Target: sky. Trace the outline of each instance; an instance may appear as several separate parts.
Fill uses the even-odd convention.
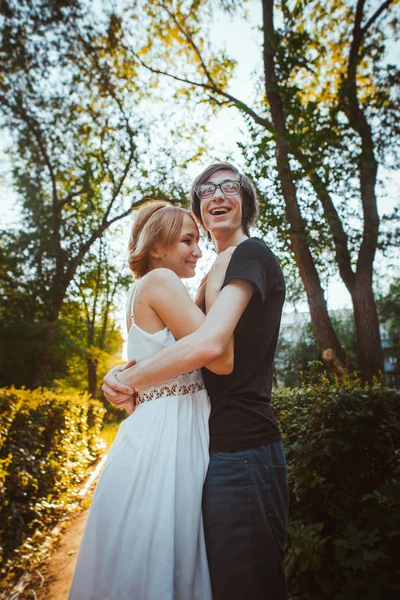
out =
[[[244,23],[242,18],[234,18],[222,14],[215,17],[215,25],[211,33],[211,42],[219,47],[221,42],[225,44],[228,55],[237,60],[237,68],[228,91],[249,104],[253,102],[254,83],[249,84],[249,73],[262,71],[261,52],[261,33],[257,26],[262,22],[261,2],[250,1],[248,5],[249,23]],[[235,143],[246,141],[245,125],[239,112],[233,108],[226,108],[219,111],[218,116],[211,118],[208,124],[207,140],[215,149],[215,157],[222,157],[231,154],[240,167],[240,155]],[[18,218],[18,212],[10,184],[10,166],[4,150],[11,141],[5,135],[0,142],[0,188],[1,222],[2,226],[12,225]],[[381,172],[381,176],[389,178],[385,195],[380,196],[379,209],[381,214],[391,211],[399,196],[400,186],[400,172],[387,174]],[[329,309],[335,309],[351,307],[350,297],[343,283],[337,278],[332,279],[326,291]],[[187,283],[190,289],[194,288],[212,262],[214,256],[203,246],[203,258],[199,261],[198,274],[194,280]],[[209,156],[188,166],[189,175],[193,178],[211,161]],[[286,310],[308,310],[305,302],[296,306],[286,305]],[[392,46],[393,60],[400,59],[399,44]],[[123,228],[128,239],[129,229],[129,220],[125,221]],[[125,241],[121,242],[121,254],[125,255]]]

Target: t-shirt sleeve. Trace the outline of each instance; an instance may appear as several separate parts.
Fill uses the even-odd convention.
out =
[[[255,240],[250,239],[239,244],[233,254],[227,269],[223,287],[233,280],[240,279],[248,280],[254,284],[261,298],[262,303],[275,286],[277,281],[277,272],[278,268],[276,260],[272,252],[266,246]]]

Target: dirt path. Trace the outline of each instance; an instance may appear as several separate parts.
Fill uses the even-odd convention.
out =
[[[24,598],[33,598],[36,596],[36,600],[67,600],[68,594],[74,571],[81,540],[87,517],[88,508],[70,521],[63,536],[49,559],[34,572],[33,580],[24,593]]]
[[[65,521],[60,524],[62,536],[47,560],[27,575],[29,580],[23,590],[12,593],[8,600],[67,600],[70,586],[72,581],[80,545],[89,509],[87,508],[75,516]],[[89,505],[94,492],[98,477],[105,462],[106,456],[103,456],[94,469],[79,493],[85,500],[85,506]]]

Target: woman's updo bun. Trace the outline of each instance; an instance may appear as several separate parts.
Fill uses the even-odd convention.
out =
[[[128,264],[130,269],[136,278],[139,278],[146,274],[149,268],[149,264],[150,252],[155,243],[160,243],[168,247],[175,243],[181,232],[184,214],[187,214],[193,218],[190,212],[177,206],[172,205],[165,201],[150,200],[135,211],[135,215],[128,246]]]

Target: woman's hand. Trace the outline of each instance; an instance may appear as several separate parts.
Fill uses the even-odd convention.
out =
[[[206,274],[201,281],[195,298],[195,304],[202,310],[205,303],[205,295],[208,276],[208,274]]]
[[[121,409],[125,409],[130,416],[135,410],[137,406],[136,400],[136,396],[134,394],[129,400],[122,402],[120,402],[117,406],[117,408]]]
[[[104,394],[107,400],[117,408],[125,408],[129,413],[133,412],[135,405],[135,390],[126,384],[118,380],[118,374],[136,364],[136,360],[132,360],[125,364],[114,367],[110,370],[104,378],[104,382],[102,388]]]

